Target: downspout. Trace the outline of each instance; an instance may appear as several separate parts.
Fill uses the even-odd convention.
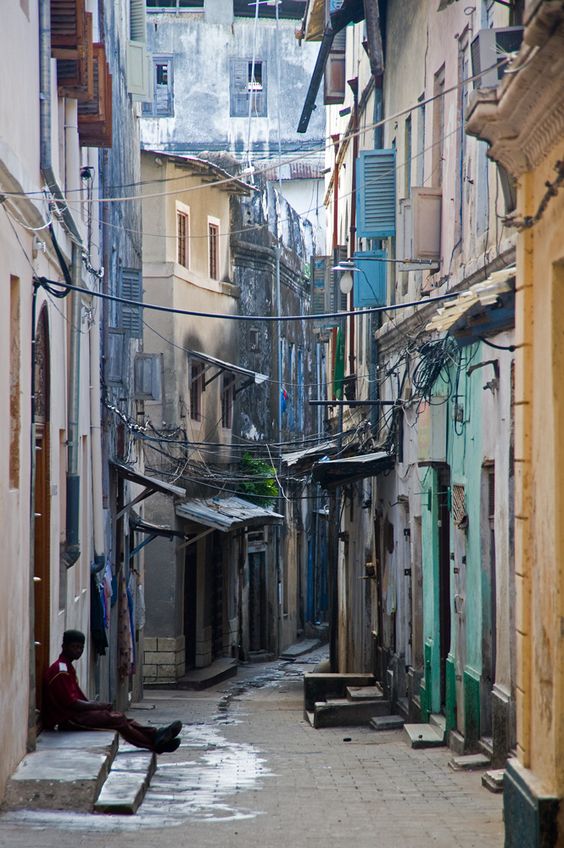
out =
[[[70,352],[68,422],[66,537],[63,559],[68,569],[80,557],[79,532],[80,488],[78,430],[79,403],[81,295],[78,291],[69,295],[72,299],[70,330]],[[53,168],[51,150],[51,33],[50,0],[39,0],[40,92],[40,167],[50,192],[61,202],[60,212],[64,226],[72,239],[71,276],[74,285],[81,286],[82,243],[80,233],[66,204],[64,196],[58,184]]]
[[[105,566],[104,541],[102,468],[101,427],[101,399],[100,376],[100,334],[98,324],[94,323],[91,328],[90,337],[90,412],[92,479],[94,554],[94,569],[97,573]]]
[[[358,127],[358,77],[347,81],[354,98],[352,134],[353,133],[352,171],[351,180],[351,208],[349,238],[349,259],[353,260],[355,251],[356,241],[356,178],[357,180],[356,167],[359,146]],[[355,331],[356,327],[354,315],[349,317],[349,372],[352,376],[355,372],[355,362],[356,358],[355,351]],[[349,300],[348,309],[353,312],[354,304],[354,286],[349,295]]]

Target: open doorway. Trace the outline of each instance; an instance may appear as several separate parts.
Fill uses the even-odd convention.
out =
[[[440,695],[441,711],[444,712],[446,701],[446,665],[451,643],[451,600],[450,577],[450,511],[449,507],[450,479],[450,470],[447,466],[438,472],[438,528],[439,572],[439,617],[440,639]]]

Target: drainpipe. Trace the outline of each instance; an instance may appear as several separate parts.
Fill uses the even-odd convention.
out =
[[[352,182],[350,227],[349,234],[349,258],[353,260],[355,250],[356,238],[356,183],[357,179],[356,168],[356,164],[358,156],[359,141],[358,132],[358,78],[356,77],[347,82],[354,96],[353,117],[353,124],[352,126],[353,138],[352,171],[351,183]],[[356,344],[355,337],[355,320],[352,315],[349,319],[349,371],[351,375],[355,373],[355,348]],[[349,303],[348,308],[352,312],[354,301],[354,289],[352,289],[349,296]]]
[[[79,402],[81,297],[80,292],[73,292],[70,296],[72,300],[70,331],[70,352],[68,422],[66,541],[63,558],[67,568],[73,565],[80,557],[79,528],[80,493],[78,427]],[[53,168],[51,150],[51,35],[50,0],[39,0],[40,86],[40,167],[49,189],[55,197],[61,201],[60,210],[64,227],[72,238],[71,278],[74,285],[81,286],[81,255],[82,243],[80,233],[68,208],[62,191],[58,184]]]
[[[91,326],[90,339],[90,410],[91,432],[92,480],[94,544],[94,568],[97,573],[105,566],[104,543],[103,507],[102,472],[101,423],[100,355],[100,336],[99,327],[96,323]]]

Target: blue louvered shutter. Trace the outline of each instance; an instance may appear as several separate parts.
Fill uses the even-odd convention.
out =
[[[353,295],[354,308],[359,309],[377,306],[385,306],[387,302],[387,265],[386,261],[387,253],[384,249],[379,251],[360,252],[354,253],[354,264],[358,270],[354,270]]]
[[[127,300],[138,301],[142,301],[142,274],[141,270],[122,268],[121,273],[121,279],[120,296]],[[125,303],[121,303],[121,328],[130,336],[134,338],[142,338],[142,321],[141,308]]]
[[[396,235],[396,151],[392,149],[362,150],[357,161],[357,236],[365,238],[384,238]]]

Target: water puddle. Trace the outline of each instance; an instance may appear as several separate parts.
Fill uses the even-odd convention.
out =
[[[211,822],[237,821],[257,817],[260,811],[243,808],[237,804],[237,793],[261,788],[261,781],[272,774],[254,746],[227,740],[216,726],[196,725],[185,727],[182,732],[182,742],[175,759],[161,758],[142,805],[135,816],[81,814],[69,812],[33,811],[26,810],[10,812],[0,816],[0,822],[19,822],[38,827],[51,826],[67,830],[114,831],[134,831],[141,828],[181,825],[186,819]]]

